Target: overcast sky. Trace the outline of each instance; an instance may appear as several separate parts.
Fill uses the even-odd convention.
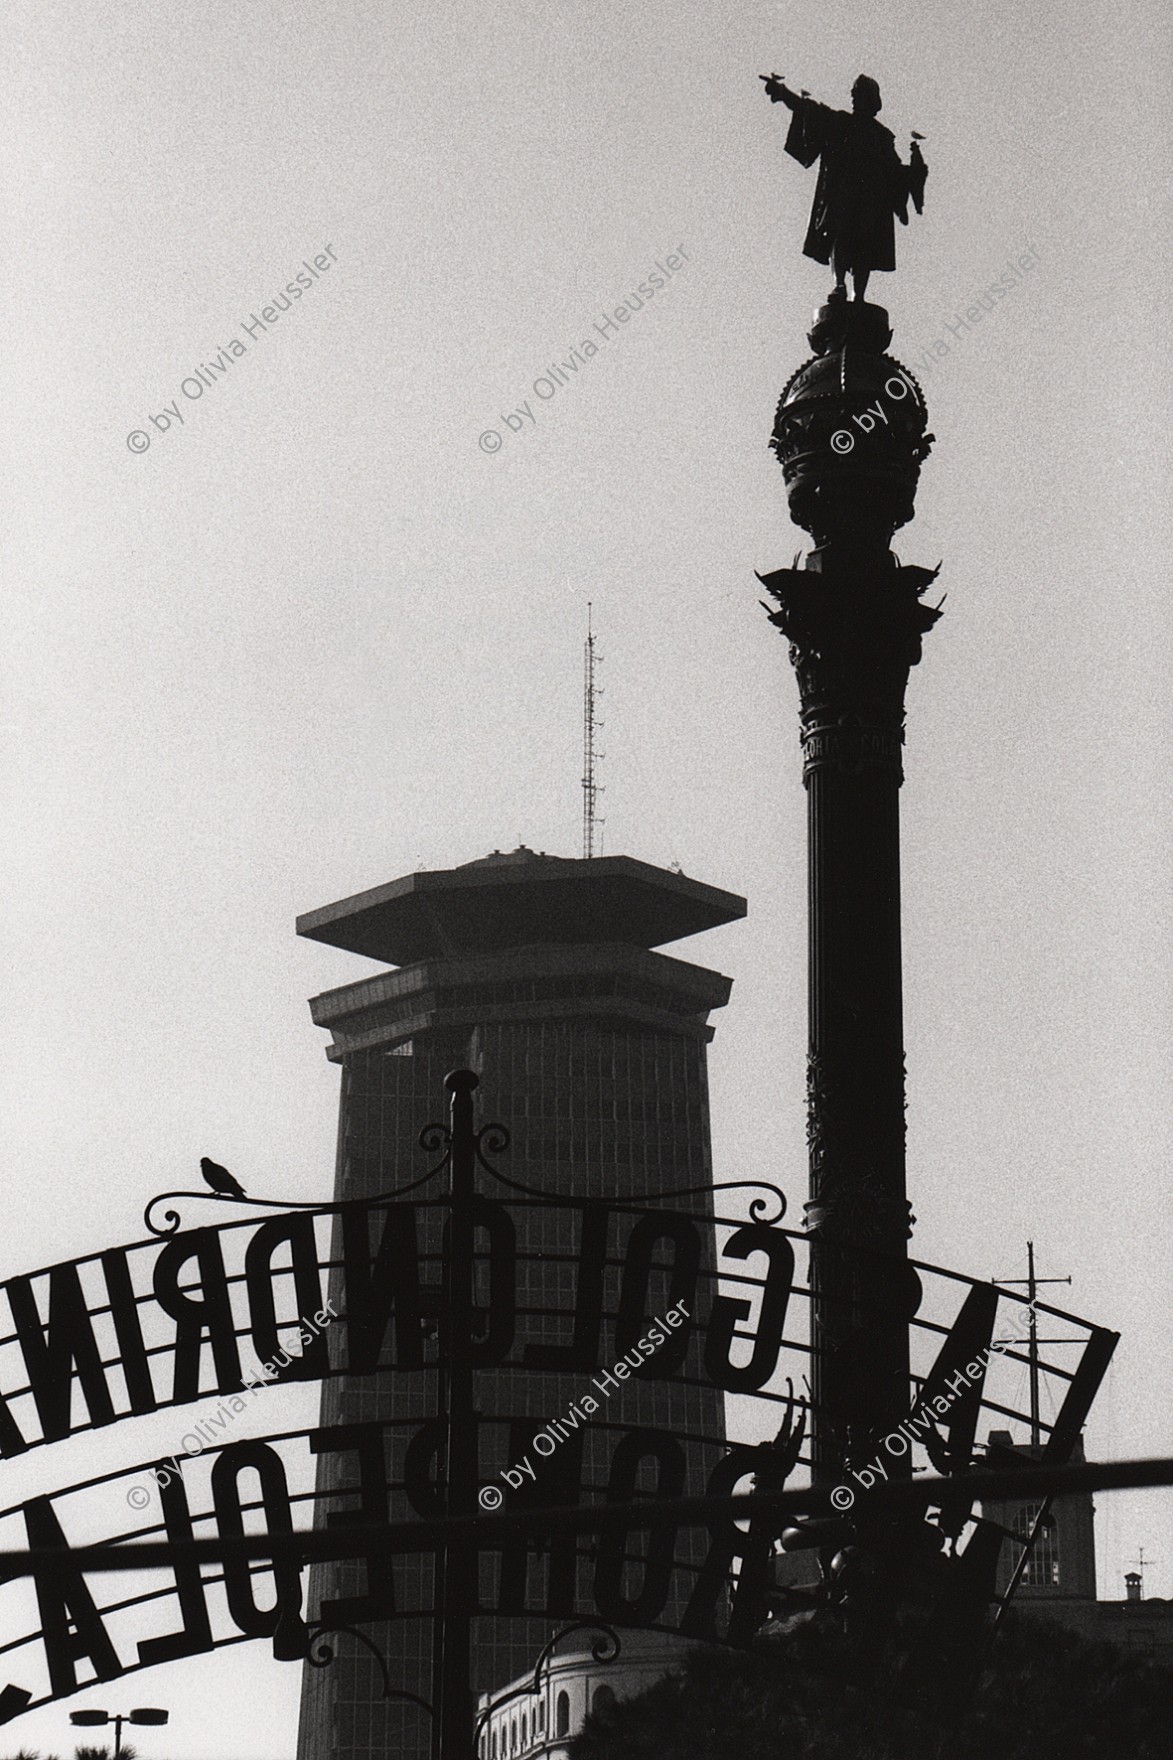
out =
[[[711,1054],[716,1168],[777,1175],[797,1208],[804,1189],[805,825],[793,676],[753,579],[803,548],[766,440],[828,274],[799,254],[814,177],[782,153],[787,113],[763,97],[762,70],[840,105],[860,70],[876,76],[901,151],[919,129],[930,168],[925,215],[897,233],[898,274],[871,282],[895,323],[894,351],[923,381],[936,440],[900,559],[941,567],[946,610],[911,681],[903,820],[910,1183],[919,1256],[980,1277],[1023,1275],[1029,1236],[1063,1304],[1123,1335],[1088,1430],[1091,1456],[1170,1453],[1169,936],[1169,41],[1161,4],[747,5],[688,0],[300,5],[39,0],[6,8],[4,334],[4,1152],[10,1206],[0,1276],[140,1236],[142,1203],[214,1156],[259,1193],[309,1199],[331,1190],[338,1082],[304,999],[376,968],[293,936],[295,914],[421,867],[447,867],[514,844],[578,854],[582,644],[589,598],[604,656],[605,846],[746,895],[748,919],[678,948],[735,979]],[[113,1686],[109,1702],[170,1704],[173,1727],[142,1742],[145,1755],[270,1760],[293,1751],[298,1673],[255,1644]],[[1139,1546],[1155,1557],[1146,1592],[1173,1595],[1173,1496],[1099,1498],[1100,1593],[1117,1596]],[[679,245],[684,268],[551,397],[533,385]],[[125,1432],[44,1451],[2,1503],[127,1459]],[[1038,266],[968,334],[945,329],[1029,246]],[[241,327],[328,245],[330,266],[270,329]],[[65,1706],[12,1725],[11,1743],[66,1750]],[[313,1420],[313,1395],[287,1395],[279,1427]],[[940,337],[950,351],[925,373],[920,356]]]

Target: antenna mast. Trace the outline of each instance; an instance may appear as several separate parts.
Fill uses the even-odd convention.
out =
[[[1030,1447],[1037,1457],[1041,1451],[1040,1368],[1039,1343],[1067,1343],[1072,1341],[1061,1339],[1039,1339],[1037,1327],[1037,1298],[1039,1284],[1064,1283],[1070,1285],[1071,1277],[1040,1278],[1035,1274],[1034,1241],[1027,1241],[1028,1277],[1024,1279],[998,1279],[1001,1283],[1025,1285],[1028,1293],[1029,1334],[1028,1339],[1028,1357],[1030,1400]]]
[[[582,779],[583,801],[583,823],[582,854],[585,860],[595,856],[596,830],[605,822],[597,812],[598,796],[604,791],[597,781],[597,763],[605,755],[596,749],[596,733],[603,725],[596,717],[596,702],[603,689],[596,682],[596,669],[603,658],[596,651],[591,622],[591,602],[588,602],[588,631],[584,647],[583,775]]]

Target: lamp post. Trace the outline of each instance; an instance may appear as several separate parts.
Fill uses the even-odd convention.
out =
[[[122,1728],[125,1723],[136,1725],[163,1725],[168,1722],[169,1713],[166,1709],[146,1707],[139,1707],[125,1714],[112,1714],[104,1710],[93,1709],[81,1710],[72,1713],[70,1720],[73,1725],[81,1727],[98,1727],[113,1723],[115,1727],[115,1740],[113,1760],[120,1760],[122,1752],[121,1742]]]

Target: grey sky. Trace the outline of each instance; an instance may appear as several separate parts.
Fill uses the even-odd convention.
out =
[[[793,678],[753,580],[801,548],[766,438],[828,274],[798,255],[812,191],[755,76],[770,69],[838,104],[860,70],[877,77],[900,149],[920,129],[930,170],[925,214],[897,236],[898,273],[871,283],[895,321],[894,352],[923,380],[937,441],[899,555],[941,568],[948,604],[911,684],[904,828],[910,1182],[918,1255],[979,1276],[1023,1272],[1028,1234],[1072,1309],[1124,1334],[1088,1434],[1094,1455],[1170,1450],[1169,950],[1168,263],[1169,46],[1164,8],[1049,4],[732,6],[726,3],[236,6],[42,1],[10,6],[3,147],[5,553],[4,1149],[12,1208],[0,1276],[139,1235],[142,1202],[215,1157],[257,1191],[305,1199],[330,1188],[337,1086],[304,998],[371,968],[293,937],[295,914],[421,865],[445,867],[521,841],[558,854],[578,852],[581,641],[590,597],[604,659],[605,845],[748,895],[749,919],[678,950],[735,977],[712,1053],[715,1152],[722,1173],[770,1170],[800,1203],[804,1181],[804,820]],[[171,1704],[174,1726],[144,1753],[273,1757],[291,1751],[298,1672],[253,1645],[113,1687],[110,1700]],[[1173,1595],[1173,1496],[1100,1498],[1101,1593],[1116,1593],[1139,1544],[1157,1557],[1146,1590]],[[531,388],[678,243],[689,257],[669,286],[544,403]],[[45,1452],[0,1503],[131,1457],[127,1432]],[[329,243],[337,262],[263,335],[240,327]],[[945,329],[1031,243],[1039,266],[967,335]],[[62,1707],[12,1726],[13,1744],[64,1748]],[[223,352],[223,370],[196,401],[180,382]],[[236,1727],[208,1717],[209,1696],[247,1704]],[[950,353],[925,374],[920,353],[945,335]],[[513,434],[502,417],[528,401],[537,418]],[[175,401],[185,420],[163,432],[148,419]]]

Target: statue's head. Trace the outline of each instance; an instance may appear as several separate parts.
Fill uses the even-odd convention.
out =
[[[881,110],[881,96],[878,83],[867,75],[859,75],[851,90],[853,109],[856,114],[873,117]]]

